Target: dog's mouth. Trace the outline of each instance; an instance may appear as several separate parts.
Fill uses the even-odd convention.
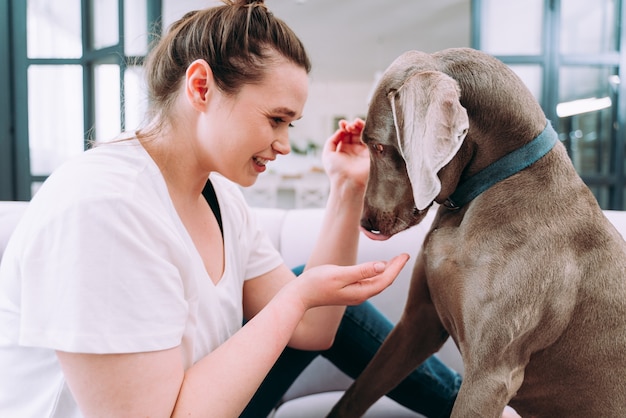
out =
[[[386,213],[373,210],[367,206],[361,219],[360,226],[361,231],[371,240],[382,241],[389,239],[394,235],[420,223],[424,219],[432,204],[424,209],[419,210],[414,206],[408,215],[406,212],[404,217],[395,212],[391,213]]]
[[[383,241],[388,239],[392,236],[384,234],[377,230],[369,230],[361,226],[361,230],[368,238],[372,240]]]

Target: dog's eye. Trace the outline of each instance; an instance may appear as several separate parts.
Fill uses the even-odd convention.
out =
[[[374,143],[371,145],[373,152],[380,154],[382,154],[384,150],[384,146],[382,144],[378,143]]]

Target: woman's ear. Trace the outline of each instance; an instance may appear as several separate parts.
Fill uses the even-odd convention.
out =
[[[186,73],[186,86],[185,90],[186,96],[194,108],[199,110],[203,110],[208,100],[213,84],[213,78],[211,68],[205,60],[199,59],[191,63],[188,67]]]

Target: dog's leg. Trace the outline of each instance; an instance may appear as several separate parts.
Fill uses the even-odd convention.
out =
[[[564,319],[565,313],[557,313],[558,308],[540,303],[533,305],[531,301],[517,302],[509,296],[522,293],[516,285],[521,280],[515,280],[501,284],[502,278],[498,281],[500,292],[486,283],[464,276],[463,283],[481,282],[481,289],[492,296],[492,301],[481,301],[479,304],[477,298],[461,297],[457,309],[461,313],[451,320],[464,363],[464,377],[451,414],[452,418],[500,418],[505,407],[518,391],[523,383],[526,369],[532,354],[544,348],[554,341],[567,323]],[[546,322],[545,313],[547,312],[553,329],[549,332],[538,326]],[[488,276],[483,272],[474,272],[481,276]]]
[[[517,392],[523,383],[525,370],[532,352],[545,344],[544,337],[535,334],[537,328],[533,325],[542,322],[534,317],[541,315],[542,309],[525,314],[518,312],[514,301],[508,301],[506,296],[494,297],[494,301],[481,303],[465,294],[455,293],[437,301],[448,306],[454,305],[452,298],[456,298],[455,314],[446,316],[444,312],[443,320],[456,338],[464,363],[464,377],[451,414],[452,418],[500,418],[505,407]],[[481,289],[490,294],[498,293],[482,281]],[[466,284],[477,282],[464,275],[461,281]],[[514,289],[514,283],[503,288]],[[488,276],[480,272],[479,276]],[[517,294],[512,289],[511,294]]]
[[[485,359],[475,368],[465,369],[465,375],[451,415],[452,418],[470,417],[481,418],[500,418],[505,407],[521,385],[523,380],[523,367],[511,368],[505,366],[489,368],[490,360]]]
[[[381,346],[379,350],[366,368],[347,391],[328,416],[329,418],[352,417],[361,417],[373,403],[395,387],[429,356],[438,350],[448,338],[448,334],[443,327],[430,298],[426,283],[423,265],[419,256],[414,270],[407,302],[403,315]]]

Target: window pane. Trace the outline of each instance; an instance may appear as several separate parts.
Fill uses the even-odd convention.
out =
[[[560,71],[559,98],[559,103],[556,110],[559,118],[558,129],[561,140],[566,144],[573,162],[579,174],[610,174],[613,170],[610,157],[614,148],[613,113],[616,101],[612,84],[614,69],[609,67],[562,67]]]
[[[94,70],[95,88],[95,140],[107,140],[119,135],[121,128],[120,105],[121,101],[120,94],[120,66],[113,64],[102,64],[96,66]]]
[[[27,54],[29,58],[80,58],[82,54],[81,25],[81,0],[28,0],[27,7]]]
[[[596,198],[599,204],[603,208],[608,208],[610,200],[609,186],[589,186],[590,189]]]
[[[522,80],[526,86],[532,93],[536,100],[541,102],[542,94],[542,67],[538,65],[508,65]]]
[[[43,182],[32,182],[31,185],[31,196],[34,196],[43,184]]]
[[[84,147],[82,68],[74,65],[38,66],[33,65],[28,68],[28,100],[30,163],[32,175],[48,175],[63,162],[69,158],[82,152]]]
[[[544,0],[482,0],[481,30],[481,48],[489,53],[497,55],[536,55],[541,54],[542,26]]]
[[[611,66],[581,66],[577,67],[571,66],[562,66],[559,73],[559,102],[569,101],[594,97],[598,98],[610,95],[616,85],[616,78],[614,75],[618,70]]]
[[[595,0],[591,2],[587,0],[569,0],[561,2],[562,31],[561,36],[561,52],[567,54],[582,54],[612,52],[618,49],[617,29],[619,24],[618,0]]]
[[[134,131],[139,127],[146,113],[148,101],[146,90],[144,84],[142,67],[135,66],[133,67],[127,67],[124,77],[124,83],[125,129],[127,131]]]
[[[124,47],[126,56],[143,56],[147,54],[148,48],[147,0],[140,1],[136,0],[125,0],[124,5]]]
[[[118,5],[117,1],[105,0],[92,0],[92,25],[93,31],[92,35],[93,43],[92,48],[99,49],[119,44],[118,43],[119,26],[118,23]]]

